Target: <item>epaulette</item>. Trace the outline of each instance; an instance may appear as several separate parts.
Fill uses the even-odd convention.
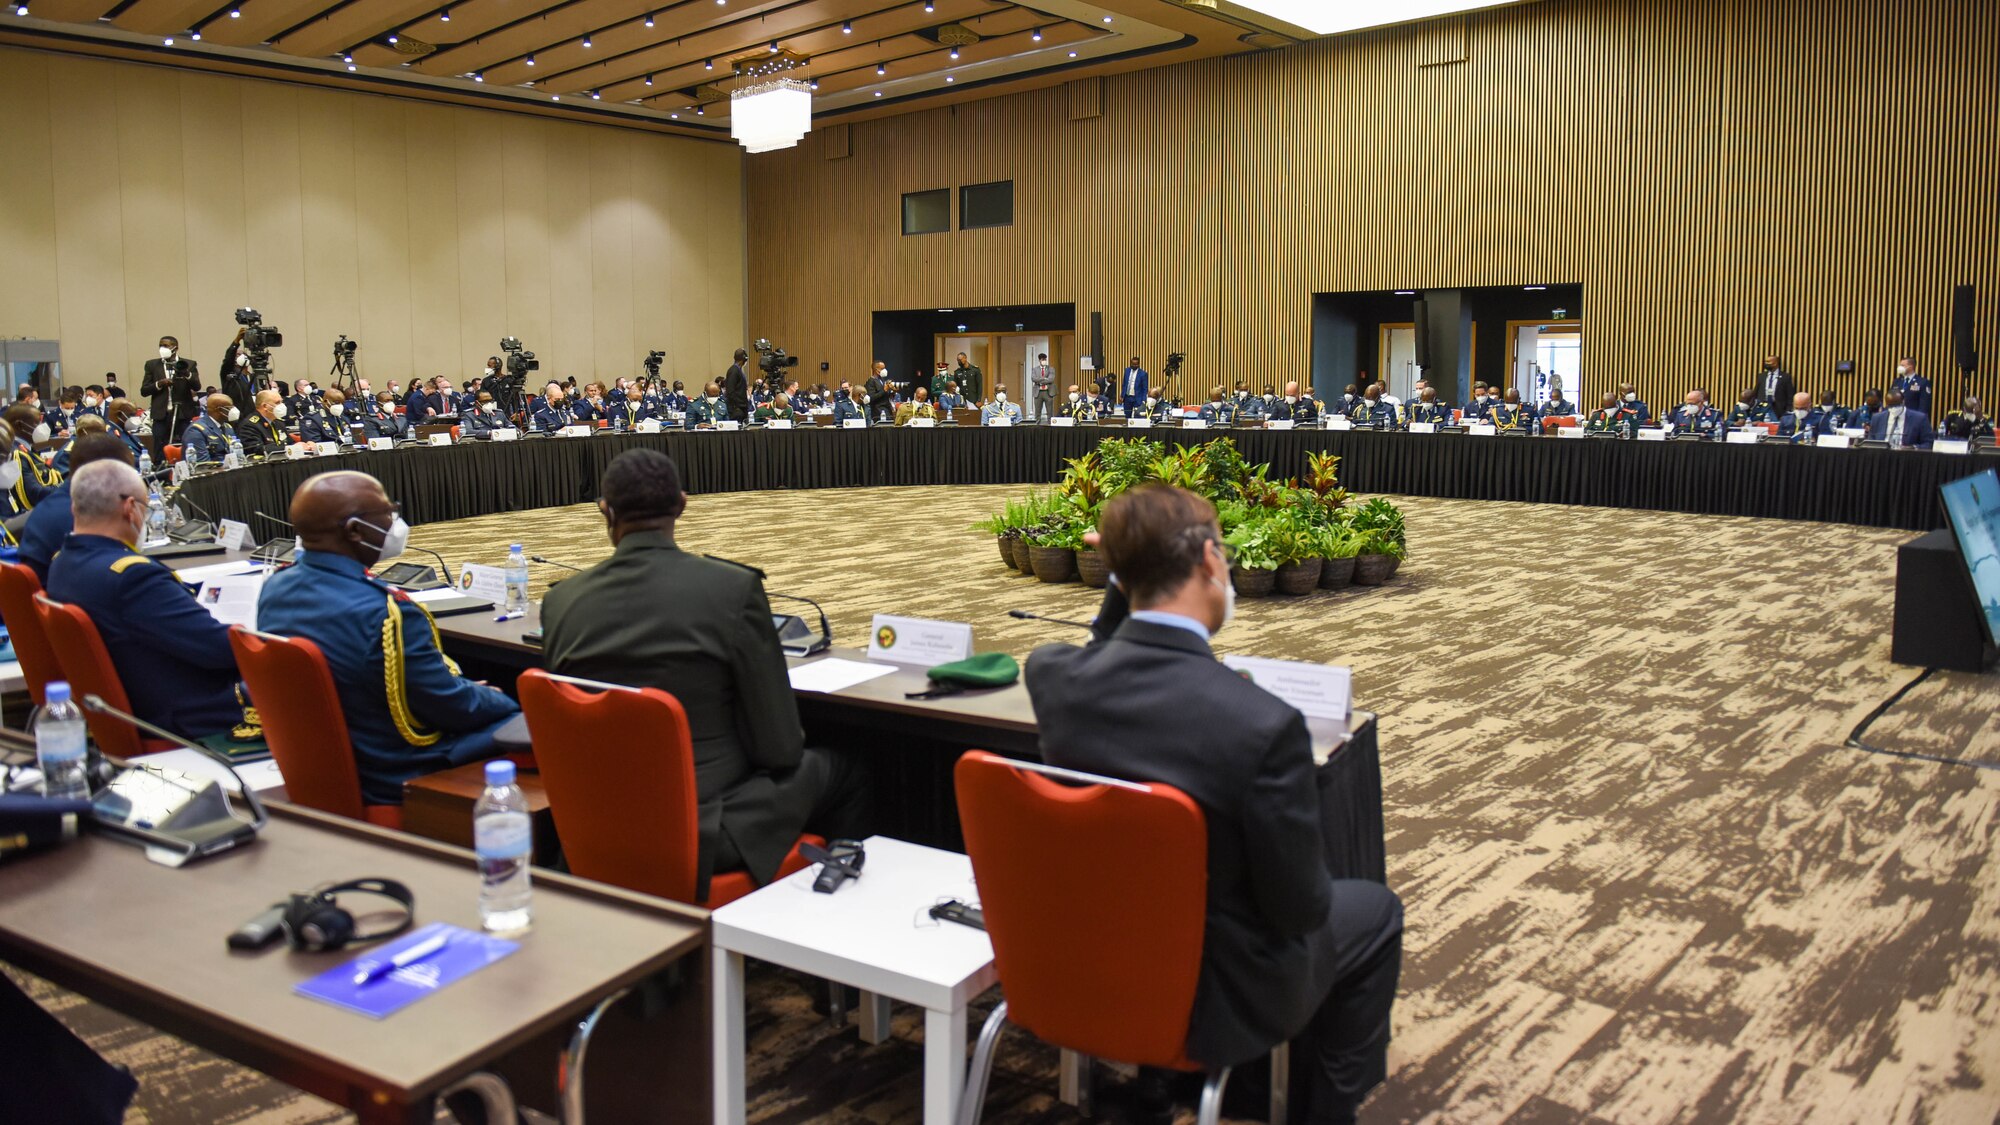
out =
[[[122,574],[133,566],[138,565],[150,564],[154,561],[146,556],[138,554],[129,554],[118,559],[111,563],[110,568],[113,573]]]
[[[748,571],[755,575],[761,580],[767,577],[761,569],[742,563],[712,555],[703,555],[704,558],[740,568]]]

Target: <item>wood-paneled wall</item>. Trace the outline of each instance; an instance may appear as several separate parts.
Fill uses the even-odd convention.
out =
[[[275,357],[279,377],[325,376],[337,334],[359,339],[358,366],[375,386],[414,375],[470,378],[510,333],[540,355],[543,373],[588,378],[637,374],[648,349],[667,351],[663,372],[692,381],[719,375],[744,337],[745,250],[741,152],[734,146],[373,96],[0,48],[0,335],[61,338],[67,381],[85,384],[116,370],[135,393],[139,368],[167,333],[211,375],[235,329],[231,311],[252,304],[286,335]]]
[[[1187,352],[1188,385],[1273,379],[1308,366],[1312,292],[1581,282],[1588,312],[1584,362],[1596,381],[1631,378],[1653,402],[1676,402],[1689,385],[1706,384],[1724,401],[1748,382],[1766,351],[1781,353],[1806,387],[1884,385],[1906,351],[1951,394],[1949,300],[1954,283],[1975,282],[1986,388],[2000,359],[2000,127],[2000,6],[1984,0],[1884,6],[1859,0],[1551,0],[1467,16],[1463,62],[1421,66],[1441,54],[1435,24],[1105,78],[1102,116],[1072,122],[1061,88],[852,125],[850,158],[825,160],[817,132],[796,149],[747,159],[750,236],[785,263],[752,276],[749,328],[849,377],[868,366],[872,310],[1075,301],[1080,327],[1103,310],[1110,357],[1141,353],[1157,372],[1169,350]],[[1017,219],[1011,228],[902,237],[897,223],[900,192],[1013,178]],[[1845,383],[1832,376],[1842,358],[1860,366]]]

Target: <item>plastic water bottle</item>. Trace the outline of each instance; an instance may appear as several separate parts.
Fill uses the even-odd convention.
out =
[[[142,448],[138,455],[138,470],[143,476],[148,475],[152,472],[152,467],[150,457],[148,452]]]
[[[227,458],[226,468],[241,468],[245,463],[245,451],[242,442],[236,437],[232,435],[229,444],[229,450]]]
[[[517,543],[511,545],[504,572],[505,592],[504,613],[525,613],[528,605],[528,589],[529,573],[522,545]]]
[[[39,766],[43,774],[45,795],[54,798],[88,798],[90,794],[86,772],[86,727],[81,712],[71,700],[70,684],[62,681],[51,681],[45,689],[46,705],[37,718],[33,729]]]
[[[486,788],[474,807],[474,839],[481,879],[479,906],[483,928],[494,933],[516,933],[527,930],[531,923],[531,889],[530,858],[532,827],[524,795],[515,782],[515,764],[500,758],[485,764]]]
[[[149,543],[158,543],[167,539],[167,520],[163,498],[156,483],[150,490],[146,528],[146,538]]]

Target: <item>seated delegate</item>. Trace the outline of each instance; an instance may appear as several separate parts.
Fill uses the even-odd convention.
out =
[[[74,527],[50,566],[47,593],[52,600],[81,607],[96,626],[126,692],[134,715],[192,740],[229,732],[243,723],[245,702],[227,629],[204,609],[165,565],[136,552],[148,514],[148,492],[137,471],[117,456],[83,465],[69,484]]]
[[[267,632],[310,639],[326,654],[354,747],[364,799],[371,804],[401,804],[403,781],[495,755],[495,732],[518,713],[518,705],[498,689],[465,679],[443,655],[433,620],[421,606],[369,575],[368,569],[402,554],[409,528],[376,479],[360,472],[330,472],[307,478],[296,492],[288,513],[305,548],[298,564],[274,574],[264,586],[258,604],[258,627]]]
[[[674,460],[655,450],[633,449],[615,457],[603,476],[598,505],[615,551],[608,559],[550,589],[542,608],[545,665],[554,673],[669,692],[681,702],[691,728],[701,823],[697,897],[705,897],[710,874],[746,869],[759,885],[770,881],[801,831],[836,838],[865,836],[867,806],[863,772],[849,755],[806,746],[760,570],[687,552],[677,545],[674,531],[687,503]],[[673,590],[671,607],[658,597]]]
[[[44,586],[48,585],[50,564],[73,528],[73,515],[70,495],[74,474],[94,461],[118,460],[128,465],[134,464],[128,446],[119,438],[108,433],[98,433],[78,438],[71,449],[70,478],[50,491],[30,513],[19,535],[19,560],[30,567]]]
[[[1035,650],[1024,675],[1039,725],[1041,755],[1049,765],[1176,787],[1198,803],[1206,819],[1208,916],[1196,997],[1184,1047],[1189,1057],[1210,1067],[1240,1065],[1304,1033],[1311,1053],[1293,1060],[1309,1073],[1308,1121],[1352,1121],[1356,1105],[1386,1076],[1386,1052],[1400,967],[1401,903],[1390,889],[1368,880],[1333,880],[1324,867],[1318,790],[1310,735],[1300,712],[1217,662],[1208,641],[1231,620],[1235,595],[1213,505],[1189,491],[1148,484],[1124,492],[1105,505],[1096,543],[1115,576],[1086,647],[1058,643]]]

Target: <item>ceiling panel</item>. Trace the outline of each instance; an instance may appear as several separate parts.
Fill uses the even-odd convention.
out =
[[[112,21],[116,27],[156,35],[180,35],[192,29],[196,23],[215,11],[218,0],[135,0],[115,14]]]

